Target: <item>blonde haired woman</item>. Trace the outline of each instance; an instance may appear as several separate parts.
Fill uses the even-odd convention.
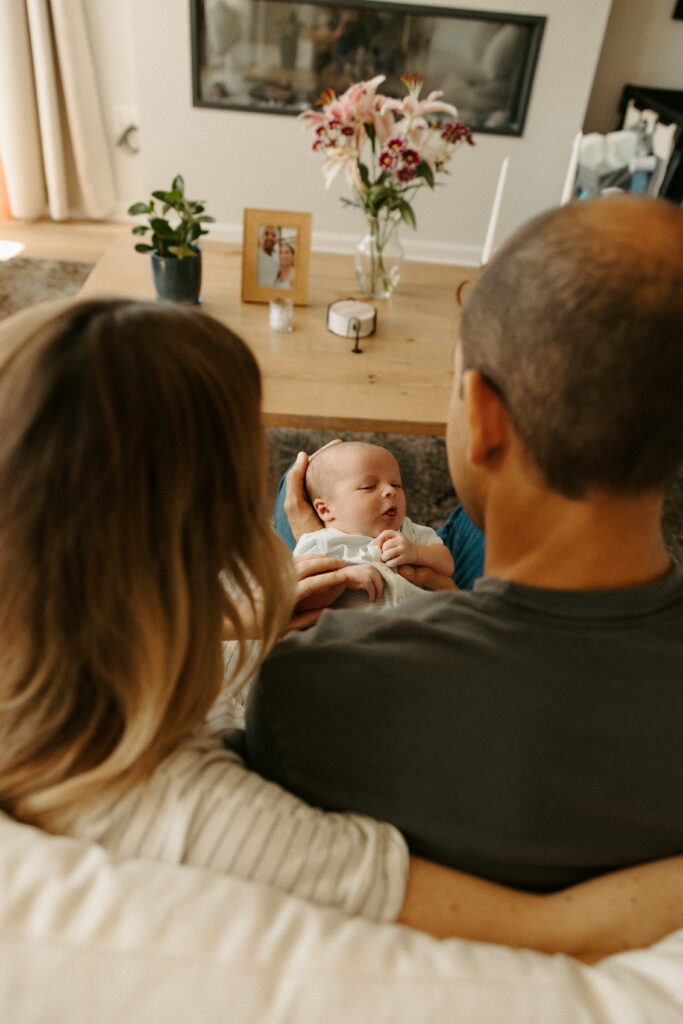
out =
[[[596,958],[603,953],[654,940],[680,924],[680,859],[594,881],[565,894],[542,897],[513,892],[410,857],[402,836],[392,827],[361,816],[322,813],[254,774],[206,720],[223,688],[222,637],[234,636],[242,653],[255,644],[257,660],[277,641],[290,619],[295,599],[295,576],[289,554],[269,527],[258,366],[246,345],[223,325],[193,310],[120,299],[39,308],[13,318],[0,327],[0,806],[4,812],[48,830],[98,841],[121,855],[189,864],[235,875],[376,920],[397,920],[441,935],[458,934]],[[343,566],[328,559],[329,576],[305,578],[298,591],[343,582]],[[634,895],[648,900],[648,915],[632,913]]]

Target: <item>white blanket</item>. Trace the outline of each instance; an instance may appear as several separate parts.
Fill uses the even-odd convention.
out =
[[[256,885],[191,869],[139,861],[117,862],[106,851],[79,841],[50,836],[0,815],[0,1021],[4,1024],[242,1024],[570,1024],[679,1024],[683,1019],[683,930],[648,950],[614,956],[593,967],[567,959],[458,940],[441,942],[398,925],[374,925],[309,905]]]

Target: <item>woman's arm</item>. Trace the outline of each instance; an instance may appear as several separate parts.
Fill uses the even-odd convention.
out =
[[[621,951],[649,945],[683,926],[683,860],[681,856],[621,870],[551,894],[541,895],[510,889],[412,856],[406,895],[399,922],[442,938],[455,936],[475,940],[531,949],[547,953],[564,953],[589,963]]]

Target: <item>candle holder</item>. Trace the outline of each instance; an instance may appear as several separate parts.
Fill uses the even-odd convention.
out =
[[[274,330],[282,332],[291,332],[293,328],[292,322],[293,314],[293,303],[291,299],[284,297],[279,297],[269,301],[269,325]]]
[[[377,312],[375,308],[367,303],[350,298],[331,303],[327,310],[327,327],[329,331],[343,337],[353,337],[355,341],[352,352],[359,354],[363,351],[359,345],[359,338],[369,336],[375,332],[377,321]]]

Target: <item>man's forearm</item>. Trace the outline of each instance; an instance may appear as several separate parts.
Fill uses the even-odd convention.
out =
[[[430,568],[443,575],[450,577],[454,570],[454,559],[449,549],[443,543],[429,545],[416,545],[417,549],[417,557],[415,564]]]

